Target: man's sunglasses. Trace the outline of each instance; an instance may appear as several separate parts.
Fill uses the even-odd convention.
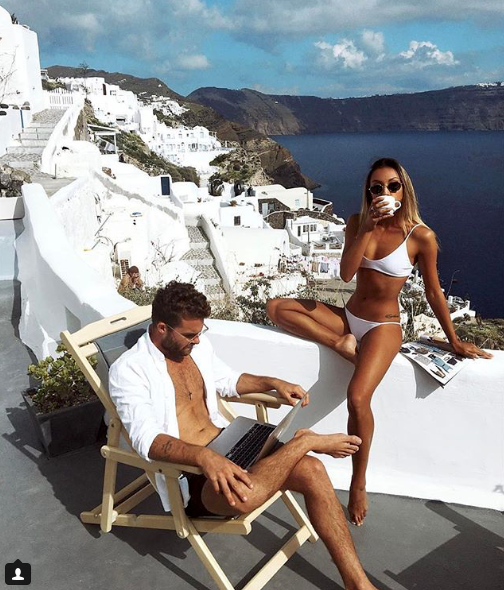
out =
[[[172,330],[172,331],[180,336],[185,339],[188,343],[192,344],[195,340],[201,336],[209,330],[209,328],[204,324],[203,328],[200,332],[196,334],[191,338],[189,338],[183,334],[179,332],[167,324],[165,325]]]
[[[385,185],[380,184],[374,184],[368,188],[372,195],[376,196],[380,196],[384,194]],[[398,181],[391,181],[386,187],[390,193],[395,193],[399,191],[402,187],[402,183]]]

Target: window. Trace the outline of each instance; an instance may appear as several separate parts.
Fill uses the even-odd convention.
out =
[[[301,228],[302,230],[301,226],[298,226],[297,231],[298,229],[298,237],[301,236]]]
[[[312,224],[311,226],[310,224],[310,231],[314,231],[313,232],[317,231],[317,226],[316,224]]]
[[[234,219],[234,226],[240,226],[241,224],[241,217],[239,216],[235,216]]]
[[[309,225],[303,225],[303,232],[305,233],[309,231]]]
[[[295,199],[295,207],[300,207],[300,199]]]

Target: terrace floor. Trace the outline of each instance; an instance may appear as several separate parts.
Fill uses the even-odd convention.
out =
[[[29,386],[26,368],[32,360],[28,351],[18,338],[20,310],[20,284],[12,281],[0,281],[0,373],[2,377],[0,425],[3,440],[0,445],[1,490],[0,553],[5,564],[18,559],[32,566],[32,587],[37,590],[161,588],[202,590],[215,587],[187,541],[178,539],[173,532],[117,528],[105,536],[95,527],[81,524],[78,517],[80,511],[90,509],[100,502],[103,463],[97,447],[48,460],[41,452],[19,392]],[[363,528],[352,527],[353,539],[368,574],[379,590],[502,590],[504,583],[504,516],[499,512],[428,501],[374,494],[370,498],[370,514]],[[285,509],[278,503],[259,520],[249,537],[217,536],[205,538],[233,583],[237,584],[251,568],[263,560],[265,550],[271,551],[282,544],[282,539],[291,529],[291,521]],[[343,589],[342,583],[321,541],[313,545],[307,543],[269,583],[266,588],[325,589]],[[151,497],[146,503],[156,511],[160,508],[157,498]],[[337,491],[344,504],[348,493]],[[133,471],[122,475],[132,480]]]

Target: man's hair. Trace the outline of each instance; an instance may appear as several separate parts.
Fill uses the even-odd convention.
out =
[[[192,284],[171,281],[164,287],[160,288],[157,292],[152,305],[152,321],[154,324],[161,322],[175,328],[180,325],[182,319],[205,319],[209,317],[211,312],[211,308],[204,294],[200,293]]]
[[[139,273],[139,270],[137,266],[130,266],[127,272],[131,275],[133,273]]]

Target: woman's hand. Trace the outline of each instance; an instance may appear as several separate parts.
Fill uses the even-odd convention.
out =
[[[376,226],[380,222],[393,217],[394,212],[389,209],[386,204],[382,200],[383,195],[381,195],[373,198],[370,206],[368,210],[364,226],[365,231],[372,231]]]
[[[479,358],[483,358],[488,359],[493,358],[493,355],[481,349],[474,344],[467,342],[463,342],[459,340],[451,343],[454,352],[459,355],[465,357],[474,359]]]

